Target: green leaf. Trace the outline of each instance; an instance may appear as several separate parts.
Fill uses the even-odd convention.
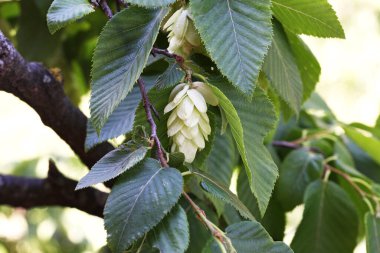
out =
[[[297,34],[302,34],[311,35],[319,37],[329,37],[344,38],[345,36],[343,29],[337,17],[335,12],[327,0],[272,0],[272,9],[276,18],[280,20],[283,25],[290,31]]]
[[[84,188],[113,179],[134,166],[139,162],[143,160],[149,148],[144,147],[140,147],[135,150],[124,148],[120,148],[113,150],[100,159],[91,169],[86,176],[81,179],[76,187],[76,190]]]
[[[305,195],[305,208],[302,220],[297,230],[291,245],[295,252],[322,253],[352,253],[355,247],[358,231],[358,217],[355,209],[347,194],[336,184],[331,182],[323,182],[320,180],[311,184],[307,189]]]
[[[380,139],[380,127],[374,126],[376,127],[371,127],[366,125],[359,122],[354,122],[356,123],[351,123],[350,126],[360,129],[361,129],[370,133],[375,137],[378,139]]]
[[[274,242],[273,240],[267,232],[261,225],[259,222],[253,221],[245,221],[231,225],[226,228],[226,234],[231,240],[234,247],[237,251],[239,253],[294,253],[285,243],[281,242]]]
[[[249,187],[249,183],[245,174],[240,172],[242,174],[238,176],[237,187],[237,191],[239,199],[243,202],[255,217],[259,217],[257,219],[260,223],[272,237],[273,239],[278,240],[282,240],[284,236],[285,226],[285,212],[276,197],[277,197],[275,193],[269,203],[268,207],[264,216],[260,220],[260,212],[258,206],[257,201],[255,197],[252,193]]]
[[[189,244],[189,226],[186,213],[178,204],[177,206],[173,208],[171,212],[163,219],[161,223],[154,228],[148,235],[148,241],[150,241],[153,247],[157,249],[161,252],[168,252],[183,253],[187,248]]]
[[[184,71],[182,71],[180,67],[174,59],[167,59],[165,60],[169,62],[169,65],[165,72],[160,75],[157,79],[156,84],[157,85],[159,89],[166,88],[174,86],[180,82],[184,77],[185,75]]]
[[[239,155],[235,146],[235,143],[230,131],[227,131],[224,135],[216,134],[211,151],[206,161],[207,172],[211,175],[217,180],[225,185],[230,185],[233,170],[239,161]]]
[[[380,218],[368,212],[365,216],[366,239],[366,245],[367,253],[376,253],[380,252]]]
[[[218,67],[225,76],[244,93],[249,97],[251,97],[266,53],[271,42],[272,26],[271,21],[270,0],[210,0],[206,1],[200,0],[191,0],[190,5],[191,11],[194,18],[195,25],[198,30],[208,52]]]
[[[299,149],[293,151],[286,156],[280,168],[280,175],[278,183],[278,187],[279,199],[283,207],[286,211],[290,211],[296,206],[302,203],[305,190],[310,183],[315,180],[320,178],[323,172],[323,162],[324,158],[322,155],[313,153],[303,149]]]
[[[86,136],[85,147],[87,151],[96,145],[105,141],[109,139],[115,138],[132,130],[135,118],[136,110],[141,100],[141,96],[139,87],[135,86],[127,96],[112,113],[109,117],[107,121],[104,125],[98,136],[98,134],[95,129],[89,121],[87,124],[87,134]],[[156,78],[148,77],[144,76],[145,87],[148,92],[154,84]]]
[[[222,251],[219,245],[216,241],[215,238],[211,237],[207,242],[201,253],[224,253],[227,251],[222,252]]]
[[[255,220],[255,219],[248,209],[238,198],[238,197],[229,190],[228,186],[221,183],[216,180],[210,175],[205,172],[193,169],[192,172],[195,175],[203,179],[201,183],[202,188],[213,196],[233,206],[242,216],[251,220]]]
[[[128,4],[129,3],[140,6],[150,8],[164,7],[177,1],[175,0],[128,0]]]
[[[380,140],[377,139],[373,137],[367,136],[360,132],[356,129],[352,127],[348,126],[344,126],[343,129],[344,127],[345,132],[350,139],[351,139],[362,149],[375,161],[379,164],[380,164],[380,158],[379,154],[380,146]]]
[[[303,86],[299,70],[297,66],[284,30],[278,22],[274,22],[274,35],[271,46],[265,59],[263,67],[264,72],[273,87],[281,98],[289,105],[292,110],[298,114],[300,109],[303,95]]]
[[[91,74],[92,78],[92,91],[90,103],[91,115],[91,120],[98,133],[104,125],[111,114],[131,90],[134,84],[139,77],[146,63],[154,42],[158,34],[161,21],[167,11],[163,9],[150,10],[137,7],[130,7],[115,15],[105,26],[100,36],[93,58],[93,66]]]
[[[380,182],[380,164],[379,164],[372,159],[366,152],[355,144],[352,140],[344,138],[345,144],[354,160],[355,168],[356,169],[361,173],[368,177],[372,180],[378,183]]]
[[[312,93],[315,89],[316,84],[318,83],[321,72],[321,68],[318,61],[308,46],[304,43],[300,37],[288,31],[287,30],[286,34],[294,56],[300,73],[303,85],[303,101],[305,101],[310,97]]]
[[[75,20],[79,19],[95,10],[94,6],[90,4],[89,0],[54,0],[49,9],[47,15],[47,22],[48,28],[51,34],[55,33],[58,30],[70,23],[74,22]]]
[[[258,201],[261,215],[263,216],[270,199],[278,174],[278,170],[276,165],[272,159],[269,152],[263,143],[264,137],[272,130],[276,120],[276,114],[272,104],[260,88],[256,88],[252,101],[250,102],[246,100],[238,93],[236,89],[231,89],[228,82],[222,78],[213,78],[208,81],[213,85],[212,88],[214,92],[219,99],[220,106],[224,111],[231,128],[232,133],[243,161],[249,180],[251,189]]]
[[[132,243],[141,237],[159,223],[177,202],[181,194],[183,185],[183,180],[179,171],[173,168],[162,168],[157,160],[149,158],[140,163],[136,168],[123,174],[114,186],[108,198],[104,212],[105,226],[108,236],[107,235],[108,246],[116,253],[124,252]]]
[[[365,176],[357,170],[356,170],[354,161],[349,151],[341,141],[337,140],[334,144],[334,157],[335,155],[336,159],[334,162],[336,167],[353,176],[361,177]]]

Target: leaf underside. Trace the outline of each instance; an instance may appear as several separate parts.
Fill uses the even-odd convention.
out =
[[[126,150],[122,148],[117,149],[113,150],[107,154],[96,163],[91,169],[87,175],[80,180],[76,188],[76,190],[107,181],[116,177],[131,168],[144,158],[148,150],[146,147],[141,147],[135,150]]]
[[[88,122],[87,127],[87,133],[86,138],[85,145],[86,151],[92,148],[98,144],[103,142],[109,139],[115,138],[119,136],[127,133],[131,131],[134,123],[136,110],[141,100],[141,95],[139,87],[135,86],[127,96],[118,106],[112,113],[109,117],[107,121],[104,125],[99,135],[96,131],[91,122]],[[145,87],[148,92],[154,84],[156,76],[150,77],[144,75]]]
[[[91,72],[92,82],[92,91],[90,103],[91,115],[91,121],[98,134],[111,114],[132,89],[140,75],[147,61],[154,42],[158,34],[160,23],[167,11],[166,9],[160,9],[150,10],[132,6],[116,14],[105,26],[99,38],[95,51],[93,59],[93,67]]]
[[[48,28],[51,34],[55,33],[57,31],[68,24],[73,22],[94,11],[95,11],[94,7],[86,0],[55,0],[51,5],[48,11],[47,16],[47,22]]]

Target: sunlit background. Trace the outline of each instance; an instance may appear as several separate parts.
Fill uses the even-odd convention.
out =
[[[357,121],[371,125],[375,122],[380,110],[380,1],[370,0],[329,0],[336,10],[346,32],[346,40],[334,39],[320,39],[303,36],[305,40],[317,57],[322,67],[322,75],[317,90],[340,119],[345,122],[352,122]],[[25,253],[54,252],[96,252],[105,245],[105,233],[102,220],[73,209],[49,208],[40,208],[29,211],[0,207],[0,253],[17,252]],[[37,114],[25,104],[15,97],[0,91],[0,173],[4,174],[11,173],[42,177],[46,176],[49,158],[55,159],[59,169],[71,178],[78,179],[86,173],[86,169],[81,164],[70,149],[53,131],[42,124]],[[288,217],[290,224],[286,230],[285,242],[289,243],[293,236],[297,225],[301,218],[302,207],[298,207]],[[354,253],[365,252],[365,246],[362,242]],[[85,99],[81,104],[83,110],[88,111],[88,104]],[[5,245],[12,251],[7,251]]]

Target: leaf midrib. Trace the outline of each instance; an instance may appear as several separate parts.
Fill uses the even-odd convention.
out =
[[[329,25],[321,20],[314,17],[304,12],[302,12],[289,6],[279,3],[274,0],[272,0],[272,3],[276,5],[278,5],[287,9],[295,12],[301,15],[303,15],[320,23],[324,25],[329,29],[334,32],[337,32],[334,28]]]
[[[141,195],[145,190],[145,189],[153,179],[162,169],[161,167],[157,172],[155,172],[143,186],[143,187],[137,196],[127,217],[123,226],[122,231],[120,234],[122,236],[120,236],[117,244],[117,248],[119,248],[120,242],[123,237],[122,235],[123,235],[127,224],[130,217],[133,212],[136,205]]]
[[[226,0],[228,9],[228,11],[232,25],[234,36],[235,42],[237,47],[239,63],[240,71],[239,69],[240,74],[244,68],[244,63],[243,65],[240,49],[240,44],[238,43],[237,34],[233,17],[232,16],[232,9],[230,5],[230,0]],[[244,77],[246,76],[244,75],[243,75]]]
[[[323,182],[322,183],[322,189],[320,201],[321,203],[318,209],[317,227],[316,232],[316,238],[314,246],[314,249],[318,249],[318,246],[322,245],[319,243],[321,236],[321,231],[322,223],[321,221],[323,217],[324,207],[325,194],[326,194],[327,183]],[[316,252],[322,252],[317,250]]]

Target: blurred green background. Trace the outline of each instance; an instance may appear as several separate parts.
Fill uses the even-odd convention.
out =
[[[380,2],[372,0],[330,0],[342,23],[346,33],[346,40],[332,39],[321,39],[303,36],[305,40],[317,57],[322,67],[322,74],[317,90],[342,122],[360,122],[373,125],[380,111]],[[30,60],[41,61],[53,71],[59,78],[64,77],[66,91],[74,102],[88,115],[88,88],[91,57],[96,43],[96,39],[106,21],[103,14],[97,12],[59,32],[53,36],[48,33],[45,15],[51,0],[33,0],[11,1],[0,0],[0,29],[11,39],[23,56]],[[28,211],[6,207],[0,207],[0,253],[79,252],[99,252],[107,242],[102,220],[74,209],[64,208],[38,208]],[[13,96],[4,92],[0,93],[0,173],[38,177],[46,177],[49,157],[53,159],[64,174],[74,179],[80,179],[87,171],[70,149],[52,130],[44,126],[35,112],[25,104]],[[286,230],[285,242],[290,242],[302,214],[302,205],[288,215],[289,224]],[[365,246],[362,242],[354,253],[365,252]]]

